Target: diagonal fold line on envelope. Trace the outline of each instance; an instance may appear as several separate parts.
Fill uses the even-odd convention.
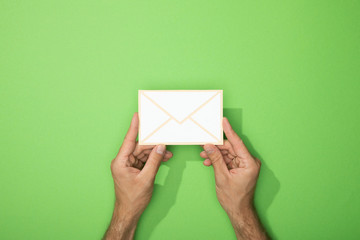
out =
[[[159,108],[170,117],[174,120],[180,124],[181,124],[191,117],[194,114],[198,111],[208,103],[220,93],[218,91],[216,94],[211,97],[197,108],[192,112],[185,118],[181,121],[179,121],[172,115],[162,107],[156,102],[144,93],[142,93],[146,98]]]
[[[164,122],[152,132],[143,139],[141,140],[144,142],[148,139],[160,129],[170,121],[173,119],[171,118],[168,119]]]
[[[145,97],[160,109],[170,117],[170,118],[163,123],[147,136],[143,139],[141,140],[144,142],[148,139],[159,130],[164,126],[171,120],[174,120],[180,124],[181,124],[187,120],[188,118],[198,126],[212,137],[219,141],[219,139],[210,132],[207,129],[197,122],[192,118],[190,117],[198,111],[213,99],[220,93],[218,91],[216,94],[211,97],[197,108],[192,112],[185,118],[181,121],[179,121],[167,111],[152,99],[148,96],[146,94],[142,93]]]
[[[193,122],[208,134],[214,138],[218,141],[220,141],[217,137],[210,132],[200,124],[192,118],[190,117],[189,119]]]

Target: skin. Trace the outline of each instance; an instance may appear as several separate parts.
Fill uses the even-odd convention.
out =
[[[207,144],[203,146],[205,151],[201,152],[200,156],[205,159],[203,163],[206,167],[212,165],[215,173],[216,192],[218,200],[230,219],[238,239],[269,239],[257,216],[253,203],[253,200],[256,184],[260,170],[261,164],[260,160],[252,156],[241,139],[232,128],[228,120],[224,117],[223,124],[224,132],[227,138],[222,145],[215,146],[211,144]]]
[[[165,145],[151,146],[140,146],[136,141],[139,125],[138,113],[135,113],[132,119],[130,127],[126,135],[118,154],[111,164],[111,170],[114,182],[115,192],[116,199],[112,219],[109,227],[103,239],[133,239],[134,234],[139,218],[147,206],[151,199],[156,174],[162,161],[167,161],[172,157],[172,153],[166,150]]]
[[[233,130],[225,117],[223,123],[223,128],[228,140],[225,140],[224,145],[215,146],[210,144],[203,145],[204,151],[199,154],[204,158],[204,166],[213,166],[215,174],[216,190],[218,200],[228,215],[234,228],[236,235],[238,239],[269,239],[257,216],[253,203],[253,199],[255,188],[261,165],[260,161],[251,155],[240,138]],[[112,219],[109,227],[104,236],[104,239],[119,239],[124,240],[133,239],[138,221],[151,199],[156,174],[162,161],[167,161],[172,157],[172,153],[166,150],[165,145],[149,146],[139,146],[136,141],[139,124],[138,116],[135,112],[130,127],[117,156],[111,163],[111,170],[114,181],[115,193],[116,199]]]

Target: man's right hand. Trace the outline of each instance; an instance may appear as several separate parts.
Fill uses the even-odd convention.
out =
[[[227,213],[231,221],[236,233],[237,239],[268,239],[268,238],[258,218],[255,210],[253,206],[253,198],[261,164],[260,160],[256,159],[251,155],[241,139],[232,128],[228,120],[224,117],[223,122],[223,129],[228,140],[225,140],[223,145],[215,146],[211,144],[204,145],[204,151],[200,153],[201,158],[205,158],[204,163],[205,166],[213,165],[215,175],[216,191],[217,197],[221,205]]]

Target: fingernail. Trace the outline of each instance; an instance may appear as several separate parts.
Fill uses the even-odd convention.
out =
[[[162,145],[158,145],[156,151],[157,153],[163,155],[166,148],[165,145],[161,144]]]
[[[204,150],[205,150],[207,154],[211,154],[213,151],[213,149],[211,145],[206,145],[204,146]]]

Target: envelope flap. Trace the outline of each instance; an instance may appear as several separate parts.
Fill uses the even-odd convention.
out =
[[[190,91],[183,90],[178,91],[143,91],[143,94],[149,97],[153,101],[167,112],[173,116],[177,121],[181,122],[205,103],[219,93],[219,90],[188,90]]]

